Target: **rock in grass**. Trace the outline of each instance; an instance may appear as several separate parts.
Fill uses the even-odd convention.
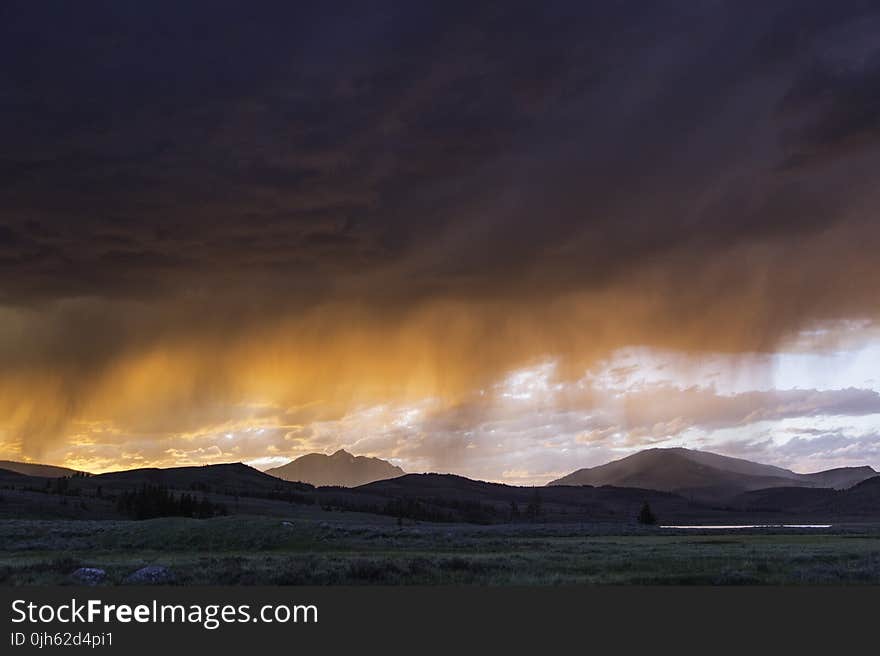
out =
[[[82,567],[75,570],[71,575],[78,582],[88,585],[96,585],[103,582],[106,578],[106,574],[105,570],[98,568],[86,567]]]
[[[173,572],[164,566],[152,565],[139,569],[128,576],[124,579],[124,583],[128,584],[143,585],[165,584],[172,583],[175,579]]]

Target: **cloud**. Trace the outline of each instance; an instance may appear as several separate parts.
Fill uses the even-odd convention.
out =
[[[454,404],[439,396],[407,402],[363,403],[339,406],[319,402],[291,409],[264,403],[235,410],[219,404],[214,411],[192,415],[189,401],[180,403],[181,411],[159,416],[162,421],[129,417],[129,423],[97,422],[76,424],[65,441],[44,452],[50,459],[93,470],[235,461],[271,466],[310,452],[332,452],[339,448],[390,459],[408,471],[440,471],[515,483],[543,483],[580,467],[596,465],[650,446],[687,446],[752,458],[802,470],[827,466],[876,464],[876,435],[854,425],[880,416],[880,393],[854,388],[823,390],[752,390],[724,395],[711,386],[678,386],[672,379],[633,383],[628,377],[637,374],[622,364],[609,367],[622,377],[603,378],[589,375],[575,381],[565,381],[552,361],[509,374]]]
[[[627,393],[623,401],[623,411],[628,426],[641,430],[673,424],[672,434],[689,428],[710,429],[726,428],[798,417],[841,416],[858,416],[880,414],[880,393],[872,390],[850,388],[838,390],[779,390],[753,391],[723,396],[712,389],[693,387],[681,390],[665,384]]]
[[[820,166],[853,154],[869,154],[880,136],[880,113],[877,109],[880,74],[880,54],[875,45],[850,29],[848,33],[852,40],[841,44],[820,58],[796,80],[780,102],[779,108],[782,115],[800,120],[796,128],[792,126],[787,137],[792,152],[784,165],[791,167]],[[864,22],[863,29],[876,28],[879,21],[875,17]]]
[[[816,324],[878,320],[874,280],[880,278],[874,127],[877,12],[858,3],[789,2],[751,8],[738,3],[612,5],[506,3],[501,9],[448,2],[429,7],[395,3],[325,8],[273,3],[257,12],[244,3],[228,2],[207,14],[176,6],[76,8],[11,5],[1,10],[0,55],[12,64],[0,72],[0,174],[0,427],[4,442],[30,457],[59,452],[83,422],[109,422],[124,435],[156,441],[234,422],[265,420],[254,408],[321,408],[301,426],[357,414],[359,407],[414,405],[431,398],[456,411],[434,417],[431,434],[390,446],[438,466],[483,456],[455,431],[482,421],[472,399],[516,370],[556,358],[560,380],[570,382],[620,347],[637,345],[686,353],[770,353]],[[694,391],[707,416],[736,420],[751,403],[772,417],[811,399],[716,399]],[[688,420],[631,407],[624,425],[633,440],[680,431]],[[609,429],[562,414],[559,429],[589,442]],[[499,421],[495,431],[509,430],[528,444],[526,419]]]
[[[719,444],[720,448],[730,455],[746,458],[759,459],[766,462],[787,467],[800,472],[806,473],[839,467],[869,465],[873,465],[876,470],[880,461],[880,435],[871,432],[861,433],[839,429],[811,434],[808,430],[786,441],[778,441],[771,438],[752,440],[745,439],[726,442]]]

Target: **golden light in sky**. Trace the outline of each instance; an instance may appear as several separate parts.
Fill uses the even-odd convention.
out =
[[[651,444],[699,444],[781,463],[876,463],[876,380],[863,374],[876,360],[880,252],[875,105],[876,38],[860,24],[805,18],[799,48],[772,37],[784,22],[758,11],[731,24],[696,7],[706,40],[681,39],[679,19],[653,15],[648,44],[630,13],[609,9],[538,22],[504,39],[482,39],[479,16],[471,31],[443,20],[350,18],[360,38],[333,29],[317,38],[289,19],[262,30],[259,48],[236,24],[223,39],[209,30],[196,48],[189,34],[170,29],[146,52],[83,25],[92,47],[81,49],[60,34],[38,53],[26,33],[9,36],[18,52],[9,81],[0,196],[0,458],[62,464],[92,470],[241,460],[264,465],[344,446],[417,470],[442,469],[497,480],[548,481],[554,474]],[[777,379],[777,370],[813,358],[824,376]],[[234,36],[242,46],[234,64],[217,71],[212,62]],[[621,389],[608,382],[609,371],[634,366],[640,371]],[[509,380],[536,375],[536,392],[505,392]],[[663,360],[669,375],[649,378],[650,367]],[[627,352],[643,353],[634,364],[619,364]],[[407,57],[388,47],[406,42]]]

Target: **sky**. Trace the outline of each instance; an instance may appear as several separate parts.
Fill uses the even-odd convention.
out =
[[[265,469],[309,452],[349,451],[388,459],[409,471],[447,471],[488,480],[535,484],[651,446],[689,446],[807,471],[842,465],[880,465],[880,237],[878,171],[880,149],[880,9],[868,2],[467,2],[117,2],[7,2],[0,9],[0,310],[0,458],[61,464],[91,471],[242,461]]]

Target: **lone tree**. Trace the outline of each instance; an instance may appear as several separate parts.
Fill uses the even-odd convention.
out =
[[[657,523],[657,519],[649,506],[648,502],[644,502],[642,507],[637,518],[639,523],[646,525],[653,525]]]
[[[533,521],[535,521],[543,514],[541,497],[537,488],[535,488],[533,496],[526,508],[525,513],[527,517]]]

